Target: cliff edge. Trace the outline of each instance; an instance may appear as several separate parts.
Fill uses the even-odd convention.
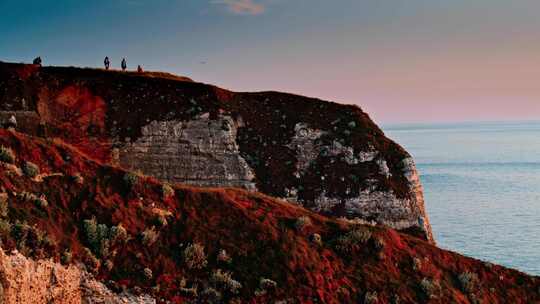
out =
[[[190,79],[154,73],[150,75],[68,67],[42,67],[31,65],[0,63],[0,120],[6,121],[13,114],[18,120],[18,129],[29,134],[50,138],[59,138],[96,160],[154,176],[163,181],[208,187],[238,187],[260,192],[298,204],[324,215],[347,218],[361,223],[382,224],[433,241],[429,220],[425,210],[421,185],[411,155],[387,137],[360,108],[296,95],[274,92],[238,93],[195,82]]]

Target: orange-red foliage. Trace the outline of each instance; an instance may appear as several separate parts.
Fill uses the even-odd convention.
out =
[[[24,221],[47,233],[56,242],[51,248],[31,253],[36,257],[50,256],[59,261],[65,249],[72,250],[74,262],[83,260],[83,248],[88,246],[82,227],[82,221],[95,217],[97,222],[110,226],[122,224],[132,237],[125,245],[109,248],[117,254],[109,257],[114,265],[110,271],[105,267],[98,268],[97,277],[114,288],[140,286],[145,291],[175,303],[182,303],[186,298],[178,288],[183,277],[189,283],[198,282],[201,289],[208,281],[209,274],[218,268],[233,272],[233,278],[243,284],[239,297],[244,303],[268,303],[276,300],[291,299],[293,303],[362,303],[366,292],[377,292],[379,303],[388,303],[397,294],[403,303],[423,303],[429,300],[420,287],[423,277],[438,281],[442,291],[429,303],[470,303],[473,297],[487,303],[534,303],[540,300],[538,293],[540,282],[536,278],[499,266],[495,266],[448,251],[442,250],[422,240],[382,227],[364,227],[372,232],[372,238],[357,250],[344,254],[335,249],[335,240],[352,228],[351,224],[327,218],[261,194],[235,189],[201,189],[175,185],[175,195],[163,201],[160,184],[153,178],[141,177],[134,189],[128,189],[123,181],[124,171],[91,159],[59,141],[48,141],[0,129],[0,144],[12,148],[16,154],[18,167],[25,161],[35,162],[44,173],[62,173],[66,175],[46,177],[40,182],[14,174],[3,168],[0,172],[0,187],[9,194],[9,218],[11,222]],[[182,258],[182,250],[187,244],[196,242],[202,244],[208,257],[208,266],[203,270],[188,270]],[[464,272],[477,273],[481,283],[475,295],[466,295],[461,291],[458,276]],[[46,194],[49,205],[44,211],[32,203],[20,200],[15,194],[23,191]],[[277,290],[265,295],[255,296],[261,277],[277,281]],[[145,246],[138,235],[154,225],[159,233],[158,241],[153,246]],[[301,232],[294,228],[295,221],[302,216],[310,217],[312,224]],[[166,226],[161,226],[156,221],[156,208],[170,212]],[[232,258],[230,265],[217,262],[217,254],[223,248]],[[13,236],[3,234],[2,239],[5,249],[16,248],[16,241]],[[323,242],[322,246],[309,241],[312,233],[321,234]],[[144,268],[152,269],[154,279],[146,280],[141,273]],[[85,180],[82,184],[76,182],[69,176],[79,172]],[[421,268],[413,268],[413,258],[421,260]]]

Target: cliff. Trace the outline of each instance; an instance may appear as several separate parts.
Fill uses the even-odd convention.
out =
[[[41,139],[13,131],[0,129],[0,238],[3,250],[0,254],[0,296],[5,303],[330,303],[537,303],[540,299],[540,280],[517,271],[469,258],[437,248],[427,241],[380,226],[361,225],[320,215],[281,200],[239,189],[199,188],[166,185],[151,177],[139,175],[91,159],[76,147],[59,139]]]
[[[156,73],[150,74],[123,73],[93,69],[66,68],[0,63],[0,120],[15,115],[21,131],[46,138],[59,138],[80,150],[92,159],[154,176],[163,181],[209,187],[239,187],[280,198],[334,218],[344,217],[362,223],[382,224],[433,241],[429,220],[425,211],[421,185],[411,156],[398,145],[384,136],[382,132],[360,108],[294,95],[275,92],[237,93],[193,81],[189,79]]]

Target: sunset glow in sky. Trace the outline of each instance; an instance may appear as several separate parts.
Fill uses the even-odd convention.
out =
[[[42,1],[0,0],[0,61],[30,62],[33,57],[41,54],[45,65],[101,66],[103,57],[109,56],[117,67],[123,55],[132,69],[139,63],[146,69],[168,71],[238,91],[279,90],[346,103],[358,104],[379,123],[496,120],[540,120],[540,1],[536,0],[207,0],[104,0],[89,1],[68,0]]]

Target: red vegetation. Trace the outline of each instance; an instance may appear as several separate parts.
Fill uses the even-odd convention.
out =
[[[29,237],[23,243],[14,227],[10,232],[1,231],[2,244],[5,249],[18,248],[37,258],[50,256],[59,262],[66,249],[73,253],[73,262],[82,261],[113,289],[138,287],[162,300],[182,303],[191,296],[183,289],[197,283],[200,297],[214,271],[220,269],[232,272],[233,279],[241,283],[242,287],[237,295],[222,290],[224,301],[235,298],[244,303],[268,303],[286,299],[293,303],[361,303],[376,294],[377,303],[389,303],[398,296],[401,303],[476,303],[534,303],[540,301],[538,279],[510,269],[489,264],[438,248],[422,240],[382,227],[357,226],[330,219],[266,196],[235,189],[200,189],[174,185],[175,195],[164,198],[161,184],[152,178],[140,177],[132,187],[125,182],[126,172],[90,159],[59,140],[49,141],[0,129],[0,145],[11,148],[16,156],[15,166],[21,167],[26,160],[38,164],[43,174],[62,173],[63,176],[46,176],[40,181],[17,175],[9,165],[3,163],[0,173],[0,189],[8,193],[9,215],[2,220],[12,224],[25,222],[46,234],[52,241],[39,243],[37,237]],[[110,227],[122,224],[130,236],[124,245],[112,244],[108,256],[100,258],[101,266],[94,265],[84,248],[90,245],[82,222],[91,218]],[[203,244],[208,263],[203,269],[188,269],[182,251],[191,243]],[[46,195],[48,206],[38,206],[35,202],[21,199],[22,191]],[[256,296],[262,277],[277,282],[276,289]],[[140,234],[152,227],[158,232],[157,240],[149,246]],[[478,278],[466,292],[459,275],[466,273],[475,274]],[[357,230],[364,240],[346,243],[343,238],[352,230]],[[229,264],[217,260],[219,250],[225,250],[232,259]],[[304,216],[311,220],[299,229],[296,221]],[[322,245],[310,240],[314,232],[322,236]],[[428,290],[421,282],[425,279],[434,283]],[[145,267],[152,271],[151,279],[143,275]],[[79,173],[83,180],[73,177]],[[160,213],[167,222],[160,220]]]
[[[61,138],[100,160],[109,162],[113,139],[123,141],[127,138],[134,140],[141,136],[141,127],[153,121],[188,120],[207,112],[214,117],[222,112],[241,118],[245,125],[238,130],[238,142],[242,155],[256,172],[258,189],[265,194],[278,197],[286,197],[286,189],[297,188],[300,201],[305,201],[308,208],[311,201],[325,191],[328,196],[343,199],[357,196],[358,192],[370,186],[366,180],[379,180],[379,190],[392,190],[399,198],[411,196],[408,185],[403,175],[401,161],[409,155],[397,144],[385,137],[383,133],[363,111],[356,106],[339,104],[301,96],[276,92],[238,93],[162,73],[126,73],[93,69],[47,67],[32,69],[33,75],[22,78],[17,75],[29,69],[27,65],[13,64],[0,64],[0,102],[0,110],[7,110],[7,103],[12,108],[20,107],[20,98],[26,96],[31,105],[30,110],[37,111],[48,136]],[[298,178],[294,176],[296,159],[296,152],[287,145],[298,123],[306,123],[312,128],[328,131],[319,144],[330,145],[335,141],[354,148],[354,154],[373,148],[383,154],[392,174],[389,178],[381,175],[372,162],[364,162],[345,166],[340,157],[319,157],[305,175]],[[319,178],[320,168],[328,174],[323,187]],[[337,208],[335,216],[346,216]]]

